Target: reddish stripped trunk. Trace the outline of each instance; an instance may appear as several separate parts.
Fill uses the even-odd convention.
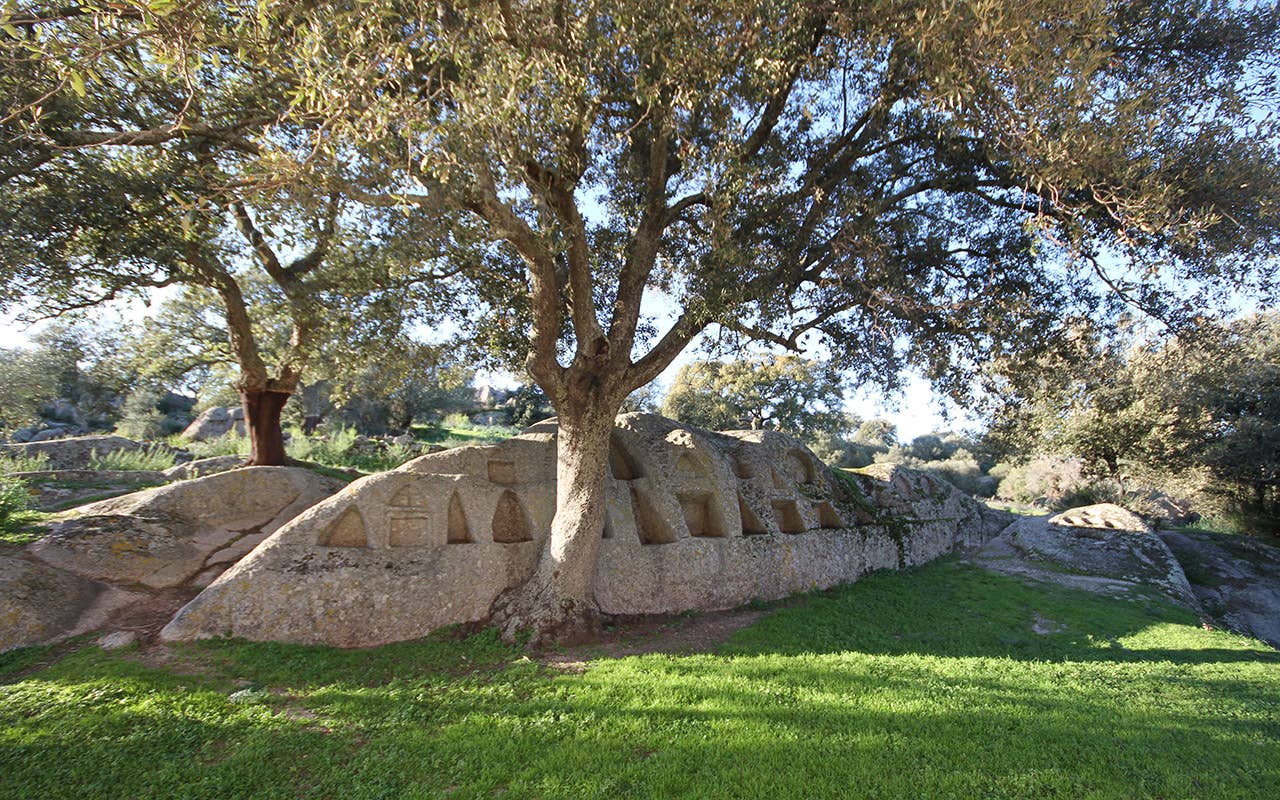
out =
[[[289,392],[265,390],[242,390],[240,394],[245,417],[246,431],[251,444],[251,452],[248,464],[255,466],[283,466],[287,464],[281,421],[281,413],[290,396]]]

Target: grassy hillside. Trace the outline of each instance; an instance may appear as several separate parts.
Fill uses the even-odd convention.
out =
[[[811,596],[734,635],[716,654],[656,655],[590,661],[581,671],[551,670],[484,635],[461,641],[442,638],[363,651],[227,642],[175,647],[165,653],[26,650],[0,658],[0,797],[320,797],[771,798],[1063,797],[1280,798],[1280,654],[1258,643],[1201,627],[1192,616],[1155,600],[1113,601],[1060,589],[1035,588],[951,562],[900,574],[879,574],[847,589]]]

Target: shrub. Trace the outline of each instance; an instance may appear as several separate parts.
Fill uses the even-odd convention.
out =
[[[10,455],[0,456],[0,474],[9,474],[23,472],[36,472],[49,470],[48,455],[42,452],[29,455]]]
[[[962,491],[977,497],[990,497],[994,495],[1000,480],[982,472],[979,462],[963,450],[957,450],[950,459],[920,462],[915,468],[920,469],[948,481]]]
[[[155,445],[134,451],[114,450],[100,455],[96,452],[92,453],[89,464],[89,469],[108,471],[161,471],[174,466],[176,460],[175,453],[168,448],[160,445]]]
[[[1075,459],[1067,459],[1055,456],[1044,456],[1035,458],[1024,464],[1011,466],[1003,471],[1004,476],[999,485],[998,496],[1015,502],[1054,505],[1067,496],[1076,495],[1083,491],[1090,482],[1085,476],[1082,463]]]
[[[442,422],[443,427],[450,428],[468,428],[472,426],[470,419],[464,414],[455,412],[445,416]]]
[[[30,495],[26,485],[22,480],[0,476],[0,528],[7,531],[13,523],[15,517],[28,509]]]
[[[355,469],[370,473],[385,471],[399,466],[417,455],[418,451],[412,447],[401,445],[388,445],[374,441],[360,442],[358,432],[352,428],[339,428],[324,436],[306,437],[297,429],[291,429],[291,437],[286,447],[287,454],[291,459],[310,462],[331,467]]]
[[[166,430],[165,416],[155,410],[142,410],[130,413],[117,422],[115,432],[130,439],[141,440],[154,440],[160,438],[173,431]]]
[[[248,438],[232,431],[225,435],[204,441],[187,443],[185,447],[196,458],[206,458],[227,455],[247,455],[250,451],[250,443]]]

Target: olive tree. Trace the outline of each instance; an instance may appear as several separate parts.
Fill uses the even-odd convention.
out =
[[[36,318],[89,308],[125,295],[176,285],[203,290],[217,299],[224,347],[206,342],[207,351],[231,357],[251,445],[250,465],[286,464],[280,414],[321,345],[339,339],[333,329],[365,323],[364,340],[397,331],[416,304],[405,302],[430,272],[404,273],[421,262],[414,249],[431,238],[414,231],[415,223],[391,210],[356,205],[338,192],[264,176],[277,149],[304,159],[310,121],[280,115],[289,95],[288,72],[267,67],[275,48],[270,30],[246,23],[234,6],[195,5],[180,13],[167,3],[32,4],[2,15],[0,88],[7,95],[0,122],[0,306],[17,305]],[[169,49],[179,40],[192,47]]]

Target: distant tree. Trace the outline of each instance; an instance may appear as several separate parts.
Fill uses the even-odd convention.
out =
[[[327,301],[341,306],[342,312],[329,315],[313,330],[306,385],[292,421],[311,415],[315,422],[334,413],[364,433],[381,433],[390,428],[405,429],[413,420],[464,409],[469,403],[470,370],[458,361],[456,349],[447,344],[429,345],[415,340],[407,333],[424,306],[401,291],[369,293],[346,299],[336,296]],[[166,300],[122,346],[141,374],[162,384],[183,386],[209,400],[237,382],[238,361],[231,350],[222,303],[216,292],[192,285]],[[247,304],[255,309],[252,332],[266,362],[277,361],[289,349],[293,327],[287,303],[268,278],[250,273],[241,278]]]
[[[513,391],[510,398],[510,421],[513,426],[524,428],[553,415],[551,403],[541,389],[533,385],[521,385]]]
[[[847,432],[848,419],[842,409],[844,389],[839,373],[819,363],[794,356],[763,356],[734,361],[694,361],[680,368],[663,402],[663,413],[669,417],[714,430],[735,429],[777,429],[807,440],[815,440],[821,436],[840,436]]]
[[[887,449],[897,444],[896,425],[888,420],[876,418],[864,422],[857,428],[853,436],[853,442]]]
[[[1082,460],[1088,473],[1114,478],[1119,477],[1121,461],[1138,456],[1154,421],[1137,402],[1140,392],[1130,367],[1135,338],[1131,323],[1108,331],[1082,321],[1064,336],[1063,346],[1041,358],[1033,368],[1022,370],[1016,383],[1007,386],[1002,398],[1004,402],[995,412],[988,438],[999,454],[1024,458],[1040,454],[1068,454]]]
[[[925,461],[942,460],[949,455],[943,441],[942,437],[936,434],[924,434],[913,439],[909,446],[909,450],[912,457]]]
[[[58,402],[64,403],[86,423],[109,427],[110,421],[118,415],[125,396],[133,385],[136,374],[127,361],[119,357],[119,338],[114,330],[81,322],[57,322],[33,334],[29,348],[0,351],[0,426],[11,428],[34,422]]]
[[[353,422],[364,433],[382,432],[388,429],[407,431],[414,422],[423,422],[465,410],[472,405],[474,371],[451,356],[447,346],[429,345],[401,336],[382,343],[377,352],[370,351],[364,359],[330,365],[316,372],[326,376],[331,400],[336,407],[335,416],[340,420]]]
[[[261,4],[247,17],[236,4],[196,4],[140,14],[131,3],[7,16],[15,63],[51,76],[34,91],[72,97],[117,53],[135,49],[187,79],[233,59],[246,77],[272,73],[286,97],[271,112],[298,125],[299,148],[284,128],[256,137],[272,177],[331,188],[432,224],[470,302],[462,327],[524,365],[558,412],[557,509],[543,555],[529,582],[498,599],[492,617],[507,633],[532,628],[535,639],[581,635],[598,619],[594,593],[610,435],[624,398],[659,375],[693,339],[709,329],[800,350],[806,336],[824,336],[837,363],[866,379],[890,379],[911,362],[955,396],[966,397],[979,363],[1008,363],[1058,344],[1066,319],[1105,319],[1126,302],[1181,325],[1226,289],[1262,286],[1280,246],[1273,192],[1280,178],[1276,147],[1280,8],[1209,0],[984,2],[928,7],[912,0],[678,3],[620,0],[603,3],[431,3],[412,0],[371,1]],[[162,131],[201,136],[183,115],[204,99],[181,85]],[[676,320],[659,334],[641,312],[647,291],[673,298]],[[199,118],[213,147],[230,146],[221,125]]]
[[[57,397],[58,375],[45,352],[22,349],[1,349],[0,354],[0,427],[11,430],[33,422],[44,404]]]
[[[1180,470],[1208,469],[1216,484],[1207,488],[1233,498],[1240,507],[1266,517],[1273,531],[1280,516],[1280,312],[1270,311],[1204,330],[1199,337],[1169,343],[1136,356],[1128,367],[1138,388],[1136,400],[1125,412],[1150,423],[1140,456],[1147,467]]]
[[[1232,498],[1238,504],[1270,515],[1280,512],[1280,352],[1280,313],[1268,312],[1220,325],[1206,324],[1181,336],[1137,342],[1130,338],[1087,346],[1092,355],[1087,368],[1064,380],[1059,372],[1057,380],[1040,380],[1030,394],[1015,398],[994,426],[1007,451],[1026,459],[1045,454],[1077,458],[1088,473],[1121,480],[1136,471],[1157,481],[1205,471],[1212,483],[1198,486],[1200,490]]]

